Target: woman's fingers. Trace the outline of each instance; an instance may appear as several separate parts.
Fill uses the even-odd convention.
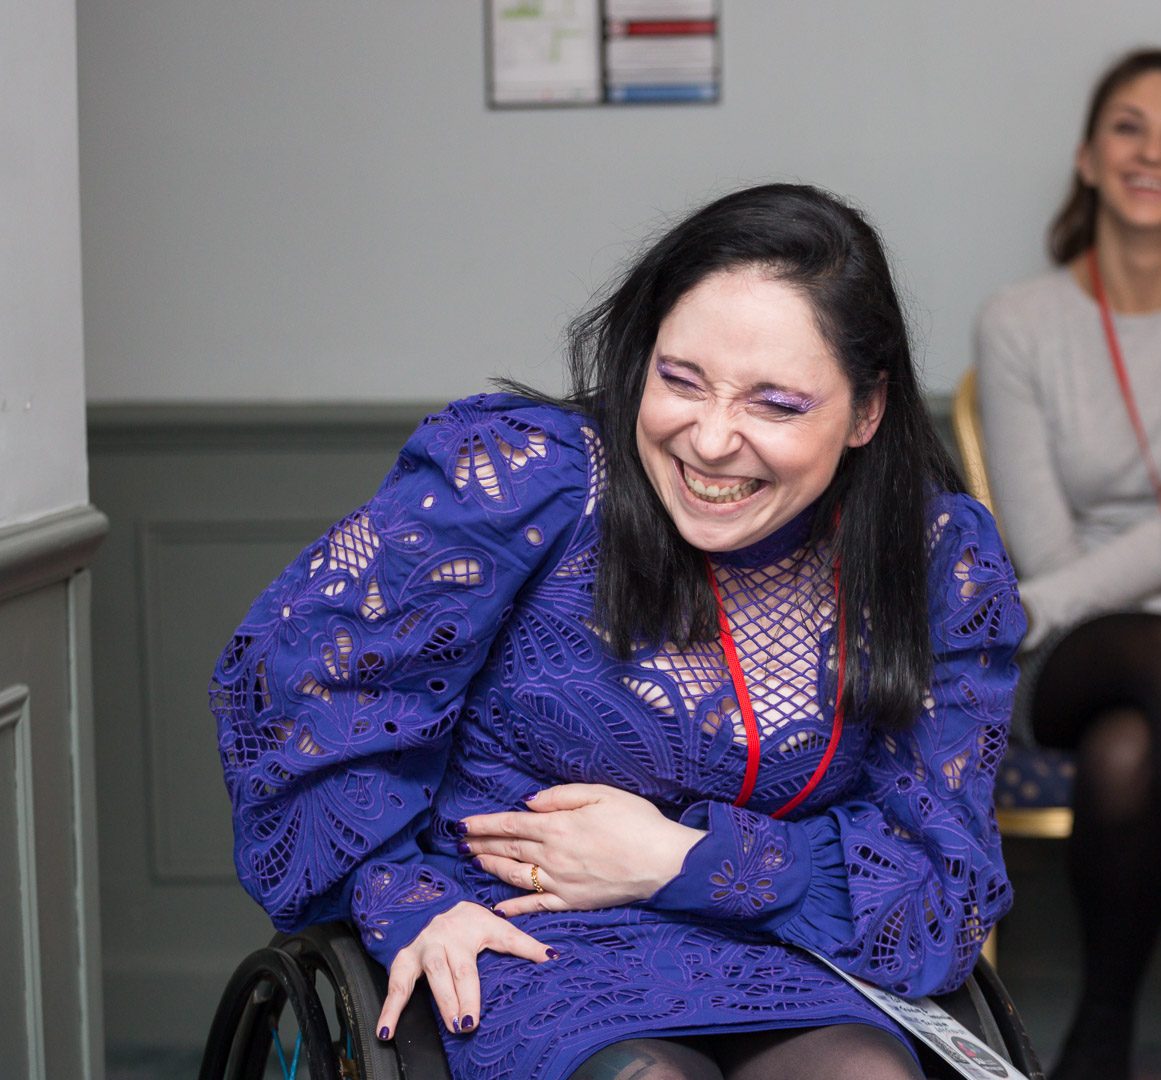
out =
[[[532,866],[526,863],[493,856],[479,856],[476,860],[481,869],[499,879],[524,891],[526,895],[505,900],[497,904],[493,910],[507,918],[518,915],[540,912],[571,910],[571,906],[555,893],[551,876],[543,867],[537,866],[536,881],[532,880]],[[541,891],[535,891],[536,882],[541,885]]]
[[[546,892],[529,894],[505,900],[495,906],[494,910],[507,918],[533,913],[575,910],[560,897],[554,894]]]
[[[486,949],[502,952],[540,964],[557,957],[555,951],[522,930],[498,919],[489,911],[489,918],[497,924],[484,938],[476,951],[465,950],[461,944],[449,945],[447,949],[425,959],[424,968],[435,1005],[448,1028],[458,1035],[466,1035],[478,1026],[483,1010],[483,1004],[479,995],[479,968],[476,961],[477,953]]]
[[[558,959],[560,954],[556,949],[545,944],[527,933],[501,919],[496,919],[500,926],[488,947],[495,951],[502,952],[537,963],[541,963]]]
[[[606,785],[575,783],[544,788],[530,794],[521,800],[529,810],[534,810],[538,814],[561,810],[575,810],[611,795],[624,794]],[[463,819],[461,823],[468,836],[511,837],[521,839],[540,840],[544,835],[535,817],[523,811],[505,811],[500,813],[471,815]]]
[[[394,1036],[401,1013],[412,994],[419,976],[425,976],[436,1008],[448,1029],[458,1033],[468,1033],[479,1025],[482,1008],[477,955],[486,948],[538,963],[557,958],[557,952],[479,904],[462,902],[429,923],[413,942],[398,953],[390,969],[387,994],[378,1021],[377,1033],[383,1040]]]
[[[428,984],[436,1009],[448,1030],[459,1032],[461,1028],[460,1019],[461,1012],[458,994],[457,980],[447,953],[442,947],[424,949],[423,966]],[[457,973],[463,971],[462,961],[456,968]],[[475,955],[471,959],[471,967],[475,969]],[[476,993],[478,999],[478,985]],[[477,1005],[475,1013],[479,1011]]]
[[[387,993],[377,1023],[377,1033],[379,1038],[385,1040],[393,1037],[398,1025],[399,1017],[410,998],[421,970],[418,960],[412,949],[405,949],[400,951],[390,969]]]
[[[531,868],[537,866],[537,878],[543,890],[550,891],[547,872],[537,864],[501,856],[484,854],[476,857],[474,861],[483,870],[497,879],[524,891],[535,892],[536,881],[532,879]]]
[[[506,811],[494,814],[474,815],[464,819],[460,824],[461,835],[469,841],[484,838],[500,841],[527,842],[539,842],[545,834],[546,824],[544,820],[524,811]]]
[[[469,835],[458,842],[458,851],[463,856],[488,855],[531,865],[543,858],[544,847],[539,841],[491,835]]]
[[[448,954],[448,961],[458,1005],[458,1016],[452,1020],[452,1030],[461,1033],[467,1033],[474,1029],[478,1023],[482,1011],[479,975],[476,954],[461,952]]]
[[[572,783],[553,786],[539,790],[523,800],[528,808],[539,813],[561,810],[574,810],[598,801],[611,794],[624,794],[617,789],[601,784]]]

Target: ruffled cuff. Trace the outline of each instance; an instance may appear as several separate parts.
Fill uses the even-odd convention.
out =
[[[824,815],[805,819],[791,827],[801,830],[810,849],[811,873],[805,895],[797,911],[780,926],[779,935],[784,941],[836,958],[851,944],[854,929],[847,873],[843,857],[839,825],[830,815]]]
[[[648,906],[656,910],[680,912],[718,922],[770,930],[796,913],[808,891],[812,875],[812,857],[808,839],[800,826],[778,821],[724,803],[707,801],[695,804],[682,815],[680,823],[706,831],[706,835],[691,848],[678,875],[647,900]]]
[[[372,862],[359,871],[351,895],[351,917],[368,952],[385,967],[389,968],[399,950],[409,944],[433,918],[469,898],[459,885],[431,867],[423,864],[398,864]]]

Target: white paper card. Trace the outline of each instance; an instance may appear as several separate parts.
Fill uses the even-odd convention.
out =
[[[601,24],[599,4],[593,0],[494,0],[490,7],[490,28],[492,45],[491,100],[496,105],[559,104],[594,104],[602,101],[603,93],[600,58]]]
[[[1028,1080],[1027,1076],[982,1043],[980,1039],[929,998],[905,999],[844,972],[825,957],[811,953],[848,982],[910,1033],[920,1040],[970,1080]]]

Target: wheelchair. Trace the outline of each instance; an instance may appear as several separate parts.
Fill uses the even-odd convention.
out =
[[[267,947],[252,952],[239,964],[223,993],[207,1038],[198,1080],[382,1080],[451,1080],[433,1011],[424,992],[416,992],[401,1017],[393,1042],[383,1043],[376,1038],[375,1025],[386,990],[386,972],[368,957],[351,927],[343,922],[311,926],[295,934],[277,934]],[[1034,1080],[1043,1080],[1044,1075],[1016,1009],[994,970],[982,958],[962,988],[936,1000],[993,1051]],[[956,1075],[945,1062],[921,1048],[921,1063],[932,1080],[953,1080]]]

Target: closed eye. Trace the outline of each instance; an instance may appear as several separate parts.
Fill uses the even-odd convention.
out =
[[[801,416],[807,411],[806,407],[775,402],[761,401],[752,403],[758,411],[775,416]]]
[[[694,393],[700,389],[698,384],[686,376],[683,368],[679,368],[669,363],[662,361],[656,365],[657,374],[664,384],[675,391],[683,394]]]
[[[759,412],[774,417],[790,417],[803,415],[813,407],[814,401],[807,396],[781,390],[772,389],[765,392],[751,403]]]

